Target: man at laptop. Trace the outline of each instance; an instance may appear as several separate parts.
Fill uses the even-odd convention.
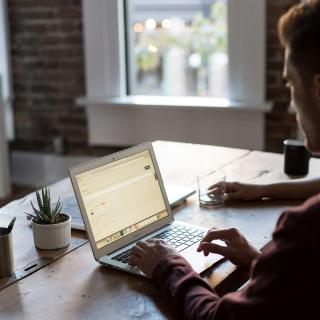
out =
[[[320,193],[298,207],[286,210],[280,217],[270,246],[261,253],[252,248],[241,234],[235,229],[209,231],[202,241],[198,250],[203,251],[205,255],[216,253],[222,254],[236,265],[251,268],[251,281],[243,290],[220,297],[194,272],[190,266],[176,251],[161,240],[154,239],[137,243],[133,250],[132,262],[139,266],[146,274],[153,278],[165,296],[171,303],[178,319],[260,319],[319,319],[318,292],[320,288]],[[303,129],[308,150],[320,152],[320,0],[309,0],[293,7],[280,19],[279,26],[280,39],[285,48],[285,56],[284,75],[288,83],[297,114],[297,118]],[[210,242],[215,239],[225,240],[226,248]]]

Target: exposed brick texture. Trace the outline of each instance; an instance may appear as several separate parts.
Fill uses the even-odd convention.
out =
[[[75,106],[75,98],[85,94],[84,83],[83,38],[81,0],[8,0],[14,95],[14,103],[16,138],[10,147],[22,150],[53,151],[53,136],[60,136],[64,143],[66,153],[79,154],[95,154],[104,152],[103,148],[89,148],[87,143],[88,137],[87,122],[84,110]],[[294,115],[288,113],[289,93],[282,79],[283,51],[278,40],[276,27],[279,16],[299,0],[267,0],[267,78],[266,99],[275,102],[272,112],[266,116],[266,150],[282,152],[282,139],[295,136],[296,132],[296,123]]]
[[[16,138],[12,145],[13,149],[53,151],[53,136],[60,136],[64,142],[66,153],[81,153],[87,149],[87,125],[85,111],[75,105],[75,98],[84,94],[84,76],[83,41],[81,0],[9,0],[8,4],[10,27],[12,67],[13,77]]]

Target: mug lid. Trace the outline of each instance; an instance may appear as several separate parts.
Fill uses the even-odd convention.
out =
[[[300,140],[290,139],[285,140],[283,143],[285,146],[302,147],[305,147],[304,142]]]

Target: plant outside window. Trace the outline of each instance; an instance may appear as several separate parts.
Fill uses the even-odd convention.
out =
[[[227,40],[227,2],[223,0],[212,1],[207,11],[194,12],[189,20],[183,18],[183,14],[172,17],[168,11],[168,17],[161,19],[148,18],[143,21],[135,21],[132,25],[134,46],[133,55],[134,70],[132,88],[132,94],[180,96],[205,96],[226,97],[228,93],[228,81],[227,77],[228,71]],[[153,15],[148,12],[150,17]]]

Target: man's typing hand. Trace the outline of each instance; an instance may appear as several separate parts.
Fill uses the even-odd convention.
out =
[[[254,259],[258,257],[260,253],[255,249],[237,229],[232,228],[230,229],[224,229],[220,230],[212,229],[208,231],[208,232],[201,242],[198,248],[198,252],[202,251],[206,256],[210,253],[214,253],[222,255],[233,263],[238,266],[245,267],[249,267]],[[222,246],[211,242],[214,240],[221,240],[225,242],[226,246]]]
[[[146,241],[140,241],[136,243],[132,250],[132,255],[130,261],[134,264],[138,266],[148,277],[152,277],[155,268],[163,256],[170,255],[174,254],[175,255],[179,254],[175,249],[168,245],[165,241],[158,239],[150,239]]]

